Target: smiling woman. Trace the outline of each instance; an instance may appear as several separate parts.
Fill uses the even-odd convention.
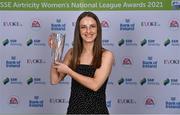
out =
[[[114,63],[114,57],[112,52],[102,47],[102,31],[100,22],[98,18],[94,13],[90,12],[84,12],[77,18],[74,34],[74,41],[73,48],[70,48],[65,55],[64,60],[57,62],[51,66],[51,84],[58,84],[62,80],[63,80],[66,75],[68,75],[72,78],[71,89],[71,93],[69,101],[69,105],[67,111],[68,114],[109,114],[108,110],[106,106],[106,87],[109,75],[110,75],[113,63]],[[53,35],[50,35],[49,40],[49,46],[53,46],[52,41],[51,42]]]

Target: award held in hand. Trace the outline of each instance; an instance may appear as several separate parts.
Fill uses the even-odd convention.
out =
[[[65,34],[59,33],[58,34],[57,33],[55,37],[53,37],[52,42],[54,42],[50,44],[53,45],[52,52],[51,50],[51,55],[53,58],[52,57],[52,62],[55,63],[57,61],[62,61],[63,50],[64,48],[65,38]]]

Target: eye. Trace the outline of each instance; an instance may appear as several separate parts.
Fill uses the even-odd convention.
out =
[[[80,29],[85,29],[87,27],[85,26],[80,26]]]
[[[96,28],[96,25],[92,25],[89,27],[93,28]]]

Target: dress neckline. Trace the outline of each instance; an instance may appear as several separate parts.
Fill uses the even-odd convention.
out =
[[[85,64],[78,64],[78,66],[91,66],[93,65]]]

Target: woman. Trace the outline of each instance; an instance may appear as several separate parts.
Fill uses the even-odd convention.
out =
[[[109,114],[108,110],[106,106],[106,97],[105,92],[108,78],[111,72],[112,66],[114,61],[114,57],[112,53],[106,49],[102,48],[102,31],[100,22],[98,18],[94,13],[90,12],[83,12],[78,18],[76,23],[74,35],[74,39],[73,48],[69,49],[64,58],[63,62],[56,62],[51,68],[51,84],[58,84],[62,80],[63,80],[66,75],[69,75],[72,79],[71,89],[71,93],[70,97],[69,104],[67,111],[68,114]],[[49,43],[50,45],[52,35],[49,39]]]

